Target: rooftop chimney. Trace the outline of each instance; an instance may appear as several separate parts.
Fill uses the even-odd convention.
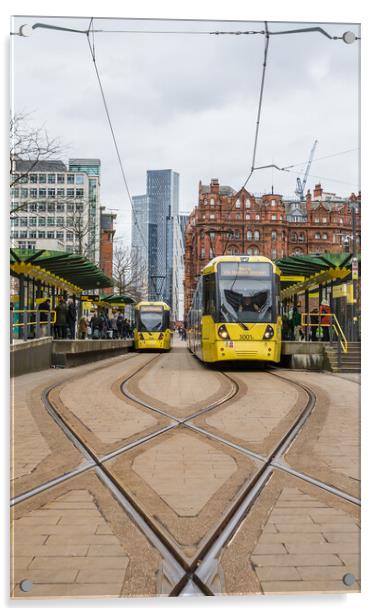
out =
[[[212,178],[211,180],[210,189],[211,193],[219,194],[219,180],[216,178]]]
[[[313,195],[314,199],[323,197],[322,196],[323,190],[320,183],[318,184],[315,185],[315,186]]]

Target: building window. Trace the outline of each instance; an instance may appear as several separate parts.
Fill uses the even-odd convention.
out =
[[[11,236],[11,238],[16,239],[18,239],[18,231],[12,231]]]
[[[321,238],[321,237],[320,233],[315,233],[314,237],[316,240],[320,240]]]
[[[31,217],[30,216],[29,221],[30,226],[36,226],[37,224],[37,218],[35,217]]]
[[[84,194],[84,192],[83,188],[79,188],[77,189],[76,190],[76,198],[83,198]]]
[[[47,207],[47,211],[50,212],[55,212],[55,203],[48,203]]]
[[[21,188],[21,198],[27,198],[28,196],[28,189],[25,188]]]
[[[22,238],[27,238],[27,231],[25,230],[21,230],[19,233],[19,237]]]
[[[11,221],[11,226],[18,226],[19,222],[18,218],[12,218]]]
[[[46,189],[44,188],[39,188],[39,197],[46,197]]]
[[[237,213],[235,218],[237,219],[235,220],[240,220],[241,219],[241,215],[238,213]]]
[[[67,242],[69,239],[69,241],[73,241],[73,232],[67,232],[66,235]]]
[[[276,241],[277,236],[276,231],[272,231],[271,233],[271,237],[272,241]]]
[[[315,221],[316,225],[317,224],[320,222],[320,219],[316,217],[314,221]]]
[[[65,210],[65,204],[63,203],[57,203],[56,210],[58,212],[64,212]]]
[[[296,242],[297,240],[297,233],[292,233],[291,236],[291,241]]]
[[[256,214],[255,217],[256,220],[260,220],[260,215],[258,214]]]
[[[276,259],[277,255],[276,249],[272,249],[271,252],[271,257],[272,259]]]
[[[84,184],[84,176],[81,174],[76,174],[76,183],[77,185],[81,185]]]
[[[250,199],[247,198],[245,202],[245,207],[249,209],[251,206],[251,204]]]
[[[37,231],[35,230],[30,230],[29,233],[29,238],[33,239],[35,238],[36,240],[37,236]]]
[[[216,233],[214,232],[210,232],[209,234],[211,241],[214,241],[216,236]]]
[[[53,231],[47,231],[47,238],[50,239],[55,239],[55,232]]]
[[[339,222],[342,226],[343,222],[343,218],[340,218],[339,221]]]
[[[254,233],[254,239],[256,240],[260,240],[260,233],[257,229]]]
[[[57,231],[56,234],[56,239],[58,239],[63,240],[64,238],[64,232],[62,231]]]
[[[48,191],[48,197],[53,198],[55,197],[55,188],[49,188]]]
[[[65,189],[58,188],[57,191],[57,196],[60,197],[64,197],[65,195]]]
[[[55,218],[53,217],[48,217],[47,220],[47,226],[55,226]]]
[[[271,220],[275,221],[276,219],[277,221],[277,217],[276,214],[272,214],[271,216]]]
[[[210,215],[210,219],[215,219],[215,214],[211,213]]]
[[[74,189],[70,188],[68,188],[67,191],[67,197],[69,198],[73,198],[74,196]]]
[[[11,192],[12,197],[19,198],[19,188],[13,188],[12,187]]]
[[[234,239],[239,240],[240,238],[240,232],[237,228],[237,230],[235,230],[234,237]]]
[[[38,190],[35,188],[31,188],[30,191],[30,197],[33,198],[37,198],[38,194]]]
[[[56,182],[56,175],[54,174],[48,174],[48,183],[51,184],[55,184]]]
[[[322,219],[322,223],[327,223],[327,217],[323,217]]]
[[[249,230],[247,232],[247,240],[252,240],[252,232],[253,231]]]
[[[59,215],[56,219],[56,225],[59,226],[63,226],[64,224],[64,217],[59,217]]]
[[[45,239],[45,231],[40,231],[39,229],[38,234],[38,238],[41,239]]]
[[[64,184],[65,182],[65,175],[63,174],[57,174],[57,183],[60,184]]]
[[[210,205],[212,208],[215,204],[215,202],[214,198],[211,198],[210,201]]]
[[[74,174],[67,174],[67,183],[70,184],[74,184]]]
[[[258,247],[253,247],[253,255],[259,255],[259,251]]]
[[[38,182],[38,178],[37,174],[30,174],[29,178],[29,182],[33,184],[39,183]]]
[[[204,258],[205,256],[205,249],[203,246],[201,249],[201,258]]]
[[[46,203],[44,202],[39,202],[38,205],[38,211],[41,212],[45,212],[46,210]]]
[[[329,239],[328,238],[328,234],[327,233],[323,233],[322,235],[322,239],[325,240]]]
[[[271,202],[271,206],[273,206],[273,208],[276,204],[276,199],[272,199]]]
[[[245,220],[250,220],[250,214],[246,214],[245,216]]]
[[[38,226],[46,226],[46,219],[43,217],[38,217]]]
[[[39,174],[39,183],[44,184],[46,183],[46,174]]]
[[[37,210],[37,204],[35,203],[30,203],[28,208],[29,212],[36,212]]]
[[[27,221],[29,220],[25,217],[21,217],[20,220],[20,226],[27,226]]]
[[[236,208],[240,209],[239,208],[241,207],[241,203],[239,197],[236,201]]]

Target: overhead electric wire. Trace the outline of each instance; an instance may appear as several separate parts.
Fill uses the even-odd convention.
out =
[[[95,70],[107,118],[110,129],[118,160],[123,180],[130,203],[136,225],[145,248],[148,255],[148,247],[145,241],[144,235],[142,234],[134,207],[132,197],[128,185],[117,141],[113,127],[104,91],[101,79],[96,62],[94,44],[94,30],[90,30],[93,26],[94,21],[92,17],[87,34],[87,39]],[[92,31],[93,48],[89,39],[89,32]],[[157,289],[153,279],[151,279],[157,295]]]

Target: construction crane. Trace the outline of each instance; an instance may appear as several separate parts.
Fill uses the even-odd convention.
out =
[[[308,160],[304,176],[302,181],[298,176],[297,181],[295,193],[298,197],[300,201],[304,200],[304,193],[307,180],[312,162],[317,144],[319,143],[315,140],[310,153],[309,160]]]

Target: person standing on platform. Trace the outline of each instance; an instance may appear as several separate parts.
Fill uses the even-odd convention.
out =
[[[299,311],[300,305],[301,304],[296,304],[298,305],[293,307],[292,316],[292,321],[294,336],[294,340],[299,341],[300,339],[301,319],[301,315]]]
[[[87,337],[88,323],[87,319],[84,315],[80,318],[78,326],[78,338],[81,340],[85,340]]]
[[[317,333],[319,322],[319,313],[318,308],[314,308],[311,314],[310,313],[311,333],[311,341],[317,341]]]
[[[60,297],[59,302],[55,309],[56,313],[56,320],[55,327],[56,337],[60,339],[66,339],[66,331],[68,323],[68,310],[67,305],[63,297]]]
[[[321,316],[320,321],[322,332],[322,340],[329,343],[330,339],[331,311],[330,308],[329,303],[325,298],[321,303],[319,312]]]
[[[71,339],[75,339],[75,328],[77,316],[77,312],[75,304],[73,299],[69,299],[68,302],[68,324],[70,332],[70,337]]]
[[[50,311],[50,301],[48,298],[45,300],[40,304],[39,303],[38,309],[40,312],[40,333],[41,337],[47,336],[51,335],[49,330],[48,323],[48,314]],[[42,311],[47,311],[45,312]]]

